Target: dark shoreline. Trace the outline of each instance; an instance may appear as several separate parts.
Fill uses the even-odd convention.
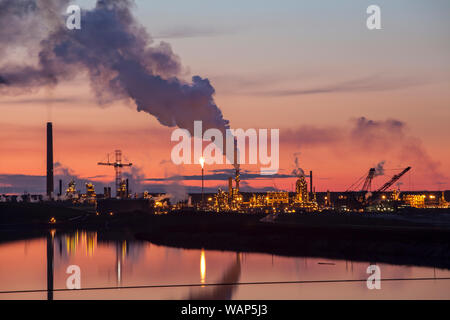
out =
[[[265,253],[286,256],[299,256],[383,263],[434,267],[450,269],[450,214],[446,212],[407,212],[403,214],[380,215],[360,214],[340,214],[331,212],[319,214],[292,214],[280,215],[274,223],[259,222],[266,214],[253,214],[181,212],[164,215],[151,215],[137,212],[133,213],[98,216],[94,213],[76,209],[37,205],[4,206],[0,213],[0,243],[43,236],[51,230],[59,232],[72,232],[78,230],[93,231],[113,240],[125,237],[145,241],[149,241],[155,244],[188,249],[204,249],[228,251]],[[56,217],[56,224],[48,223],[51,217]]]
[[[203,217],[201,222],[195,223],[196,217],[187,217],[181,218],[184,222],[171,223],[171,217],[159,217],[161,221],[153,221],[154,228],[150,231],[137,233],[135,238],[149,241],[155,244],[188,249],[198,249],[202,248],[212,250],[265,253],[286,256],[302,256],[370,262],[378,262],[401,265],[409,265],[435,267],[446,269],[450,269],[450,229],[434,226],[419,226],[357,225],[346,224],[336,225],[327,225],[313,224],[299,216],[297,222],[263,223],[249,217],[238,223],[229,217],[222,219]]]

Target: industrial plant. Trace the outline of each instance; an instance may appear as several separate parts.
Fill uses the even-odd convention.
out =
[[[262,193],[249,193],[240,191],[240,182],[241,178],[239,165],[234,165],[234,176],[228,177],[227,190],[218,189],[214,194],[203,192],[203,164],[202,168],[202,194],[190,194],[188,200],[172,204],[170,195],[162,194],[134,193],[130,190],[128,179],[122,179],[122,170],[126,167],[131,167],[133,163],[123,162],[121,150],[114,150],[115,159],[111,161],[108,156],[107,162],[98,162],[98,166],[109,166],[115,169],[115,195],[110,187],[104,187],[103,192],[98,194],[93,183],[89,182],[85,183],[83,192],[76,184],[75,180],[66,181],[68,187],[63,187],[63,180],[59,180],[59,192],[54,195],[53,127],[53,123],[48,122],[47,126],[47,151],[46,196],[25,194],[20,196],[0,195],[0,202],[53,202],[72,207],[77,206],[92,209],[97,215],[139,211],[160,214],[175,211],[230,213],[263,213],[267,214],[282,213],[324,213],[329,212],[390,213],[410,208],[419,209],[448,209],[450,205],[446,200],[444,192],[401,192],[397,189],[389,190],[407,173],[413,169],[408,167],[394,175],[379,188],[372,190],[372,183],[376,172],[376,168],[370,168],[366,175],[359,179],[344,192],[316,192],[313,183],[313,170],[308,175],[302,174],[297,176],[295,191],[270,191]]]

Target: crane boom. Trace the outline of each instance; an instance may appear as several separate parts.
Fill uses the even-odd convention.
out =
[[[372,181],[374,177],[376,169],[375,168],[371,168],[366,178],[362,188],[361,191],[361,192],[365,192],[370,191]]]
[[[398,174],[393,176],[391,179],[378,189],[377,188],[376,192],[383,192],[385,191],[401,178],[401,177],[409,171],[411,170],[411,167],[408,167]]]

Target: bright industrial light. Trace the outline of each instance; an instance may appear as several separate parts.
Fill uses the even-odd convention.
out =
[[[202,168],[204,167],[205,159],[203,156],[201,158],[200,156],[199,162]]]
[[[202,284],[205,283],[206,275],[206,265],[205,252],[203,248],[201,251],[200,268],[200,272],[201,282]]]

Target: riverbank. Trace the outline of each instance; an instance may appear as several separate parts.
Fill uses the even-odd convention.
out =
[[[425,223],[411,219],[406,220],[375,217],[363,217],[356,215],[338,216],[333,214],[328,216],[298,215],[280,216],[275,223],[264,223],[259,220],[265,216],[243,215],[220,215],[195,214],[191,215],[153,216],[150,231],[136,233],[137,239],[150,241],[155,244],[175,247],[244,252],[257,252],[288,256],[302,256],[359,261],[381,262],[402,265],[429,266],[450,269],[450,230],[446,224],[448,216],[443,223],[433,224]]]
[[[138,212],[126,214],[104,215],[97,215],[93,206],[75,206],[71,207],[53,203],[0,203],[0,243],[5,242],[36,238],[46,236],[50,231],[67,232],[68,233],[79,230],[98,232],[105,234],[115,234],[119,238],[123,235],[133,235],[129,238],[133,239],[136,232],[147,230],[145,221],[148,219],[148,215]]]
[[[290,214],[277,215],[275,220],[264,214],[255,214],[180,212],[163,215],[155,215],[139,212],[109,215],[96,215],[95,211],[44,204],[28,204],[0,205],[0,242],[19,240],[42,236],[53,230],[60,232],[69,232],[79,230],[94,231],[112,238],[130,237],[160,245],[182,248],[206,249],[243,252],[257,252],[288,256],[302,256],[359,261],[381,262],[404,265],[429,266],[450,269],[450,214],[446,211],[433,210],[429,211],[412,211],[399,214],[365,214],[353,213],[345,214],[333,212]],[[263,218],[269,222],[261,222]]]

